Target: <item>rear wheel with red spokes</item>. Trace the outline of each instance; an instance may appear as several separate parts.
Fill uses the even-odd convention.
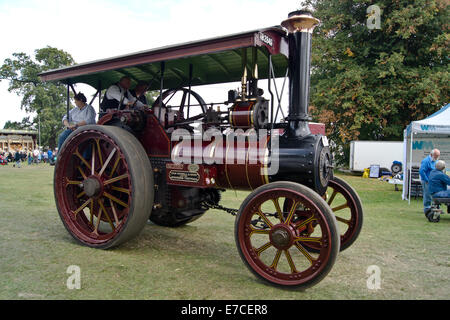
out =
[[[118,127],[90,125],[81,127],[69,136],[59,152],[54,177],[54,191],[57,208],[62,222],[71,235],[78,241],[90,247],[105,248],[116,246],[136,236],[146,224],[153,204],[153,174],[149,160],[143,148],[137,139],[130,133]]]
[[[298,288],[305,288],[314,285],[323,279],[331,269],[339,251],[340,244],[336,221],[327,203],[316,193],[312,190],[299,184],[290,182],[274,182],[262,186],[253,191],[245,200],[240,207],[235,226],[235,239],[241,257],[248,268],[258,277],[272,284]],[[312,243],[316,244],[320,250],[316,253],[311,253],[304,247]],[[314,232],[304,235],[310,221],[315,223]],[[292,203],[287,212],[283,212],[282,207],[287,200]],[[308,219],[298,219],[295,215],[302,211]]]

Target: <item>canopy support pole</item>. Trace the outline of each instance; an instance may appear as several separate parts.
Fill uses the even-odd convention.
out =
[[[269,68],[268,73],[269,77],[268,78],[268,91],[271,97],[271,109],[270,113],[271,117],[270,119],[272,132],[274,128],[274,95],[271,88],[272,76],[271,69],[272,71],[272,56],[269,52],[268,61],[269,59],[268,68]]]
[[[95,94],[91,100],[89,104],[89,105],[93,105],[92,104],[96,98],[99,93],[99,90],[97,90]]]
[[[99,103],[99,115],[101,111],[102,111],[101,108],[101,80],[99,80],[98,85],[99,97],[99,101],[98,99]]]
[[[186,119],[189,119],[190,104],[190,100],[191,94],[190,95],[192,84],[193,70],[193,66],[191,62],[189,65],[189,87],[188,102],[187,115]]]
[[[158,119],[161,119],[162,101],[163,97],[162,98],[163,88],[164,73],[165,67],[165,63],[163,60],[161,63],[161,70],[160,87],[160,93],[159,100],[160,98],[159,104]]]
[[[66,112],[67,120],[70,124],[69,114],[70,110],[70,88],[71,84],[68,84],[67,87],[67,91]]]
[[[70,86],[75,96],[77,93],[73,85],[70,83]]]
[[[409,179],[408,183],[409,185],[408,190],[409,188],[408,197],[408,204],[410,204],[411,194],[411,190],[412,172],[412,155],[413,137],[414,132],[415,131],[411,130],[411,137],[410,141],[411,141],[410,147],[409,172]]]

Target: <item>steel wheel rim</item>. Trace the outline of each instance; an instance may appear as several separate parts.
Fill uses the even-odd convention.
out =
[[[121,232],[128,221],[129,209],[132,204],[132,191],[133,187],[127,162],[121,149],[112,138],[105,133],[93,130],[77,133],[65,143],[58,158],[58,165],[55,172],[55,192],[61,218],[69,232],[80,241],[92,245],[101,245],[115,239]],[[88,190],[89,183],[94,190]]]
[[[332,210],[338,223],[340,233],[341,250],[344,250],[359,232],[358,228],[360,216],[358,214],[358,206],[356,200],[348,190],[342,184],[335,180],[330,180],[325,194],[323,197]],[[306,249],[312,252],[317,252],[320,248],[313,243],[304,245]],[[309,218],[308,216],[301,213],[299,213],[298,218],[303,220]],[[308,230],[313,230],[315,224],[311,223]],[[292,205],[288,201],[285,205],[286,206]],[[345,224],[345,228],[341,227]]]
[[[238,227],[238,240],[243,254],[247,262],[255,272],[271,282],[281,285],[296,286],[310,281],[321,273],[326,266],[332,252],[330,243],[331,233],[324,215],[314,202],[300,193],[287,189],[279,188],[274,190],[267,190],[251,200],[242,213],[243,217]],[[307,223],[302,222],[292,223],[293,214],[289,214],[286,219],[279,219],[281,211],[278,200],[283,197],[292,199],[296,205],[301,205],[311,213],[312,219],[317,221],[322,233],[320,237],[302,237],[301,232]],[[267,214],[261,207],[267,201],[273,202],[279,220],[279,224],[273,224],[267,229],[257,229],[251,226],[251,222],[255,214],[268,223],[260,213]],[[267,243],[258,247],[254,247],[251,239],[254,234],[266,234],[268,238]],[[270,247],[274,247],[276,252],[271,265],[261,259],[261,254]],[[314,255],[306,250],[304,244],[311,241],[320,241],[320,249],[318,254]],[[286,233],[291,237],[289,241],[275,241],[272,236],[278,229],[285,229]],[[289,267],[282,270],[277,269],[282,258]],[[302,258],[306,260],[306,267],[299,266],[297,261]],[[290,235],[288,229],[292,229]],[[274,203],[278,201],[278,206]]]
[[[356,200],[348,190],[336,180],[330,180],[329,183],[326,194],[327,194],[327,199],[325,199],[330,206],[338,222],[341,233],[340,237],[341,241],[341,248],[345,249],[346,245],[355,235],[358,231],[359,220],[360,218],[358,214],[358,208]],[[339,193],[345,199],[345,203],[336,203],[336,197]],[[344,233],[344,230],[341,225],[346,225],[347,228]],[[328,191],[332,191],[330,196],[328,198]],[[350,216],[348,217],[344,217],[345,215]]]

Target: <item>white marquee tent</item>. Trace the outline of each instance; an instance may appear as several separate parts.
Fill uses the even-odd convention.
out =
[[[441,159],[446,162],[446,170],[450,170],[450,103],[449,103],[433,114],[422,120],[411,122],[404,131],[404,146],[403,169],[404,174],[403,185],[403,190],[402,199],[410,201],[411,195],[411,182],[409,178],[412,167],[420,167],[421,162],[435,147],[441,151]]]

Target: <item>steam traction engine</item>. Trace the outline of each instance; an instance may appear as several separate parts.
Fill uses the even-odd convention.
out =
[[[345,181],[333,176],[332,160],[326,136],[311,134],[308,113],[311,34],[318,21],[308,11],[295,11],[278,27],[164,48],[55,70],[40,74],[43,80],[64,82],[68,89],[75,83],[86,83],[98,88],[98,94],[124,74],[135,80],[151,80],[150,88],[161,92],[151,108],[110,110],[103,112],[97,124],[80,127],[70,135],[59,152],[54,178],[54,189],[57,208],[65,227],[78,242],[91,247],[105,249],[119,245],[136,236],[149,219],[157,224],[171,227],[180,226],[198,219],[210,208],[224,209],[236,215],[235,238],[239,254],[246,265],[256,276],[273,284],[292,287],[308,287],[322,280],[331,269],[339,252],[352,244],[358,236],[362,225],[362,207],[357,193]],[[239,79],[242,84],[240,91],[229,90],[226,107],[208,104],[190,87],[194,85],[230,82]],[[274,78],[284,75],[289,78],[289,113],[281,122],[275,122],[279,109],[275,112],[274,103],[280,100],[280,94],[272,86]],[[251,190],[238,210],[228,209],[220,204],[221,193],[227,189]],[[258,87],[258,72],[267,80],[270,100],[263,97],[264,91]],[[177,93],[180,97],[176,105],[170,101]]]

